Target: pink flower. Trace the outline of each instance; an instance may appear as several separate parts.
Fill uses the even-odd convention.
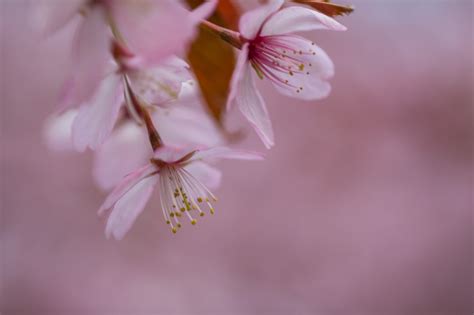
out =
[[[185,150],[168,147],[161,147],[156,151],[148,164],[131,173],[122,180],[110,194],[98,211],[100,216],[112,208],[107,221],[105,234],[108,238],[112,236],[116,239],[121,240],[131,227],[138,215],[142,212],[156,185],[159,184],[159,188],[162,212],[166,222],[174,234],[181,225],[181,218],[187,218],[193,226],[197,223],[195,216],[204,216],[205,210],[213,214],[215,210],[213,204],[217,199],[203,182],[198,177],[205,174],[205,181],[214,187],[218,185],[220,180],[220,172],[204,163],[214,159],[225,159],[260,160],[264,158],[260,155],[255,153],[234,150],[224,147],[220,147],[204,150]]]
[[[298,6],[292,6],[281,9],[284,0],[275,0],[254,10],[248,12],[241,17],[239,25],[241,35],[244,43],[241,49],[231,82],[231,90],[227,105],[229,109],[234,103],[238,105],[243,114],[253,126],[267,148],[275,144],[271,122],[263,99],[256,87],[252,72],[262,79],[267,78],[276,89],[282,94],[306,100],[325,98],[330,93],[330,86],[327,80],[334,75],[334,67],[332,62],[325,52],[314,43],[302,37],[292,34],[295,32],[321,29],[342,31],[346,28],[333,19],[318,12],[310,9]]]
[[[197,24],[211,14],[217,4],[216,0],[206,2],[192,12],[188,11],[180,1],[172,0],[140,0],[128,1],[98,0],[94,1],[84,0],[70,0],[64,1],[38,0],[34,5],[34,18],[36,25],[46,33],[51,33],[61,28],[79,15],[81,19],[73,44],[74,64],[71,75],[64,89],[62,97],[62,107],[83,102],[91,98],[102,79],[109,60],[112,36],[111,27],[114,34],[133,54],[135,65],[146,66],[155,65],[171,55],[182,52],[190,40],[195,36]]]
[[[124,102],[128,104],[129,99],[124,99],[124,95],[129,88],[142,103],[148,106],[159,106],[164,105],[177,98],[183,82],[187,81],[191,78],[185,62],[177,58],[172,58],[161,66],[146,70],[126,68],[114,69],[100,84],[98,89],[91,99],[80,105],[79,111],[72,125],[72,138],[74,146],[78,151],[83,151],[88,147],[94,150],[98,148],[108,137],[118,117],[120,108]],[[135,113],[132,106],[127,106],[130,112]]]

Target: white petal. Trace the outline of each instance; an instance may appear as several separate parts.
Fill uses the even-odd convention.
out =
[[[221,171],[202,162],[196,161],[186,166],[185,169],[189,171],[195,178],[204,184],[207,188],[211,189],[215,189],[219,186],[221,181],[222,175]]]
[[[103,204],[101,206],[98,211],[98,215],[102,215],[109,209],[125,194],[140,181],[150,175],[157,170],[155,166],[149,163],[144,166],[131,173],[124,177],[121,181],[107,197]]]
[[[165,144],[181,146],[194,146],[199,145],[211,146],[224,142],[221,133],[217,128],[214,121],[203,111],[196,108],[182,106],[175,104],[169,108],[157,108],[152,118]]]
[[[144,165],[152,155],[152,151],[144,128],[130,121],[125,123],[114,131],[104,144],[95,151],[95,156],[93,170],[94,179],[102,189],[107,190],[113,187],[126,175]]]
[[[71,133],[72,125],[78,111],[73,109],[60,114],[54,115],[48,118],[44,123],[43,136],[47,146],[50,150],[57,151],[69,151],[74,149],[72,144]]]
[[[307,100],[312,100],[321,99],[327,97],[331,91],[331,87],[328,81],[334,74],[334,64],[326,53],[320,48],[309,40],[299,36],[291,35],[291,36],[281,36],[281,42],[290,47],[289,51],[296,51],[293,58],[298,58],[304,67],[301,69],[294,69],[293,75],[276,70],[272,71],[273,75],[289,82],[285,84],[272,79],[270,81],[280,93],[292,97]],[[290,55],[295,52],[289,52]],[[299,54],[300,51],[304,53]]]
[[[249,44],[247,43],[242,46],[242,47],[239,53],[236,65],[234,69],[230,83],[230,90],[229,95],[227,100],[226,109],[229,110],[231,109],[233,105],[239,89],[240,82],[243,78],[244,72],[247,67],[249,63],[248,60]]]
[[[189,71],[189,67],[183,60],[176,57],[173,57],[168,60],[158,67],[149,68],[145,70],[141,70],[131,71],[129,74],[130,81],[133,91],[145,102],[150,105],[155,105],[157,106],[164,105],[168,102],[177,99],[181,90],[182,84],[192,78]]]
[[[106,75],[110,60],[110,33],[106,24],[103,10],[99,7],[95,6],[93,10],[88,11],[75,36],[72,55],[74,62],[71,71],[71,75],[67,83],[67,87],[63,96],[62,107],[75,106],[89,100],[96,91],[100,83]]]
[[[160,147],[154,152],[153,156],[156,160],[157,159],[161,160],[167,163],[173,163],[179,160],[188,154],[194,151],[193,149],[186,148],[167,145]]]
[[[129,230],[138,216],[143,210],[150,197],[157,182],[158,178],[157,176],[152,176],[142,180],[134,186],[125,194],[121,198],[115,205],[107,221],[105,233],[108,239],[111,235],[116,239],[120,241]]]
[[[119,113],[120,106],[123,101],[123,95],[121,92],[121,79],[119,75],[112,74],[102,82],[96,94],[90,103],[82,105],[76,118],[73,123],[72,132],[73,142],[76,150],[83,151],[88,147],[95,149],[106,140],[112,130]]]
[[[242,36],[247,39],[254,39],[258,34],[262,26],[267,18],[272,14],[279,10],[283,4],[285,0],[270,0],[266,5],[262,5],[254,10],[247,12],[240,18],[239,25],[239,29]]]
[[[189,162],[202,161],[206,161],[216,159],[228,159],[249,160],[263,160],[264,156],[260,153],[250,151],[238,150],[233,149],[226,147],[216,147],[212,148],[199,150],[192,156]]]
[[[235,100],[241,111],[254,128],[266,147],[269,148],[274,145],[274,136],[271,121],[264,101],[261,95],[257,89],[251,71],[254,71],[249,64],[243,71],[243,76],[238,87],[238,91]]]
[[[315,10],[297,6],[291,6],[283,9],[271,16],[263,26],[261,33],[262,36],[285,34],[302,31],[317,30],[328,30],[343,31],[347,28],[334,19]]]
[[[33,26],[41,31],[43,34],[48,35],[58,30],[72,20],[74,16],[78,15],[81,7],[86,4],[87,0],[73,0],[63,1],[41,0],[36,0],[30,4],[32,4]]]

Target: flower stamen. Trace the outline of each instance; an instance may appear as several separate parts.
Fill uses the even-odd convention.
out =
[[[209,208],[211,215],[215,211],[209,199],[216,201],[217,199],[204,185],[181,166],[171,165],[163,165],[160,171],[160,186],[162,190],[161,206],[166,223],[170,225],[172,232],[176,233],[177,229],[181,227],[179,219],[184,213],[192,225],[197,225],[197,220],[193,215],[191,210],[196,210],[199,216],[203,217],[205,214],[200,205],[205,201]]]

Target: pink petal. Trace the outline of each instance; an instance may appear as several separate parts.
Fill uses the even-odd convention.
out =
[[[88,0],[73,0],[63,1],[41,0],[37,0],[32,3],[32,15],[34,27],[46,35],[50,34],[60,29],[73,19],[79,12],[80,8],[86,4]]]
[[[230,90],[226,106],[227,110],[229,110],[233,107],[234,101],[237,95],[239,86],[241,81],[243,77],[244,71],[248,66],[249,62],[248,63],[249,44],[247,43],[242,46],[240,53],[239,52],[238,59],[235,67],[233,73],[230,84]]]
[[[288,96],[306,100],[322,99],[328,96],[331,90],[331,85],[326,81],[334,75],[334,64],[326,53],[316,45],[307,39],[294,35],[290,36],[282,36],[281,42],[290,47],[290,50],[306,52],[303,54],[296,53],[295,58],[299,58],[304,68],[300,71],[295,70],[292,75],[278,71],[273,71],[274,75],[279,77],[283,80],[287,80],[289,84],[282,84],[272,80],[270,81],[280,93]]]
[[[137,54],[142,60],[142,66],[156,64],[173,54],[181,52],[186,48],[186,44],[195,36],[195,28],[198,22],[197,18],[211,13],[203,11],[214,9],[206,3],[204,8],[193,14],[186,9],[179,1],[173,0],[162,0],[158,1],[148,0],[137,0],[135,1],[110,1],[109,5],[113,15],[124,38],[131,51]]]
[[[245,13],[240,19],[239,24],[239,29],[242,36],[247,39],[254,39],[260,31],[262,26],[266,20],[269,16],[277,11],[283,6],[284,0],[270,0],[266,5],[262,5],[255,9]]]
[[[57,151],[72,151],[74,148],[72,142],[71,135],[71,131],[73,123],[77,115],[77,110],[73,109],[60,114],[56,114],[48,118],[45,122],[43,130],[43,138],[47,146],[50,150]]]
[[[167,145],[159,148],[155,151],[153,157],[161,160],[168,163],[173,163],[179,160],[191,152],[195,150],[182,147],[178,147]]]
[[[95,6],[94,9],[89,11],[79,28],[75,38],[73,50],[73,64],[71,76],[67,81],[61,107],[76,106],[90,99],[95,92],[99,84],[106,74],[106,69],[109,63],[110,57],[110,34],[105,19],[103,10],[99,6]]]
[[[207,188],[211,189],[215,189],[219,187],[221,181],[222,175],[221,171],[202,162],[196,161],[185,166],[185,169],[189,171],[189,173],[193,175],[196,179],[204,184]]]
[[[143,179],[135,185],[125,194],[118,200],[110,214],[110,215],[107,221],[105,233],[108,239],[111,235],[117,240],[121,240],[131,227],[135,221],[137,217],[143,210],[150,197],[159,177],[153,176]]]
[[[215,147],[213,148],[199,150],[194,154],[188,162],[203,161],[218,159],[227,159],[250,160],[263,160],[264,156],[260,153],[250,151],[238,150],[233,149],[226,147]]]
[[[283,9],[271,16],[263,26],[261,32],[261,36],[288,34],[294,32],[314,30],[326,30],[345,31],[346,27],[341,24],[334,19],[317,11],[302,7],[296,6],[292,6]]]
[[[115,186],[126,175],[144,165],[153,154],[146,133],[143,128],[132,122],[126,122],[114,131],[111,135],[95,152],[93,171],[94,178],[97,183],[102,189],[107,190]]]
[[[107,210],[111,208],[120,198],[134,187],[138,183],[146,177],[156,171],[156,167],[149,163],[144,166],[129,174],[122,179],[122,180],[107,197],[106,199],[99,209],[97,214],[102,215]]]
[[[119,75],[112,74],[102,82],[97,92],[90,103],[82,105],[72,127],[72,137],[75,148],[79,151],[83,151],[88,147],[94,150],[106,140],[112,130],[119,113],[120,106],[123,101],[123,96],[121,92],[121,79]]]
[[[190,17],[193,22],[193,23],[198,24],[203,20],[207,19],[215,10],[218,3],[218,0],[210,0],[203,3],[198,7],[191,12]]]
[[[193,146],[197,145],[212,146],[223,142],[223,139],[213,120],[202,110],[195,108],[183,106],[179,104],[175,104],[169,108],[157,108],[152,117],[153,121],[165,143],[180,146]]]
[[[271,121],[263,99],[256,86],[251,71],[253,71],[252,67],[249,65],[243,69],[243,76],[238,87],[237,95],[235,101],[238,105],[241,111],[254,128],[266,147],[269,148],[274,145],[274,139]]]
[[[133,91],[145,102],[150,105],[161,106],[173,100],[176,100],[180,94],[182,83],[188,81],[192,78],[189,71],[189,66],[181,59],[175,57],[169,59],[159,66],[147,69],[130,71],[128,74]]]

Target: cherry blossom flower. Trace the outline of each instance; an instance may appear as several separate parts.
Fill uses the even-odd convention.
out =
[[[259,154],[249,152],[233,150],[225,147],[218,147],[202,150],[187,150],[170,147],[160,147],[155,152],[149,163],[126,176],[108,196],[98,211],[99,215],[103,215],[107,210],[112,209],[108,218],[105,231],[107,238],[112,237],[118,240],[122,239],[131,227],[138,215],[142,212],[156,185],[158,184],[163,215],[166,222],[174,234],[181,226],[181,219],[186,218],[193,225],[197,223],[196,216],[204,216],[206,210],[212,214],[216,211],[213,204],[217,201],[216,197],[202,181],[198,179],[200,174],[206,174],[206,181],[213,186],[218,186],[220,178],[220,172],[205,163],[211,160],[222,159],[260,160],[264,158]]]
[[[88,147],[95,150],[107,139],[119,115],[120,106],[124,103],[129,105],[129,100],[124,96],[128,93],[133,93],[144,104],[148,106],[162,106],[177,98],[183,82],[187,81],[191,78],[185,62],[177,57],[170,59],[161,66],[149,69],[138,69],[123,67],[117,68],[102,81],[97,91],[90,100],[80,105],[79,111],[73,123],[72,130],[73,143],[77,151],[83,151]],[[128,106],[129,112],[137,116],[132,106]]]
[[[334,75],[334,65],[326,53],[313,42],[292,33],[301,31],[316,30],[329,30],[344,31],[345,27],[333,19],[321,13],[304,7],[296,6],[282,8],[284,0],[275,0],[248,12],[241,17],[239,25],[241,37],[243,43],[231,82],[231,91],[228,98],[227,107],[237,104],[243,114],[253,126],[267,148],[271,147],[274,143],[272,126],[264,100],[256,88],[253,72],[261,79],[266,78],[281,94],[305,100],[322,99],[330,93],[330,84],[326,81]]]
[[[81,20],[77,29],[73,45],[73,66],[72,73],[64,88],[61,102],[63,107],[73,104],[84,102],[91,98],[102,79],[107,68],[110,55],[111,40],[113,35],[133,53],[135,65],[143,67],[157,65],[171,55],[181,53],[188,43],[196,34],[195,28],[201,20],[207,18],[214,10],[218,1],[214,0],[206,2],[191,12],[179,1],[173,0],[143,0],[125,1],[103,0],[70,0],[64,1],[38,0],[34,5],[34,23],[45,33],[50,33],[58,30],[79,16]]]

